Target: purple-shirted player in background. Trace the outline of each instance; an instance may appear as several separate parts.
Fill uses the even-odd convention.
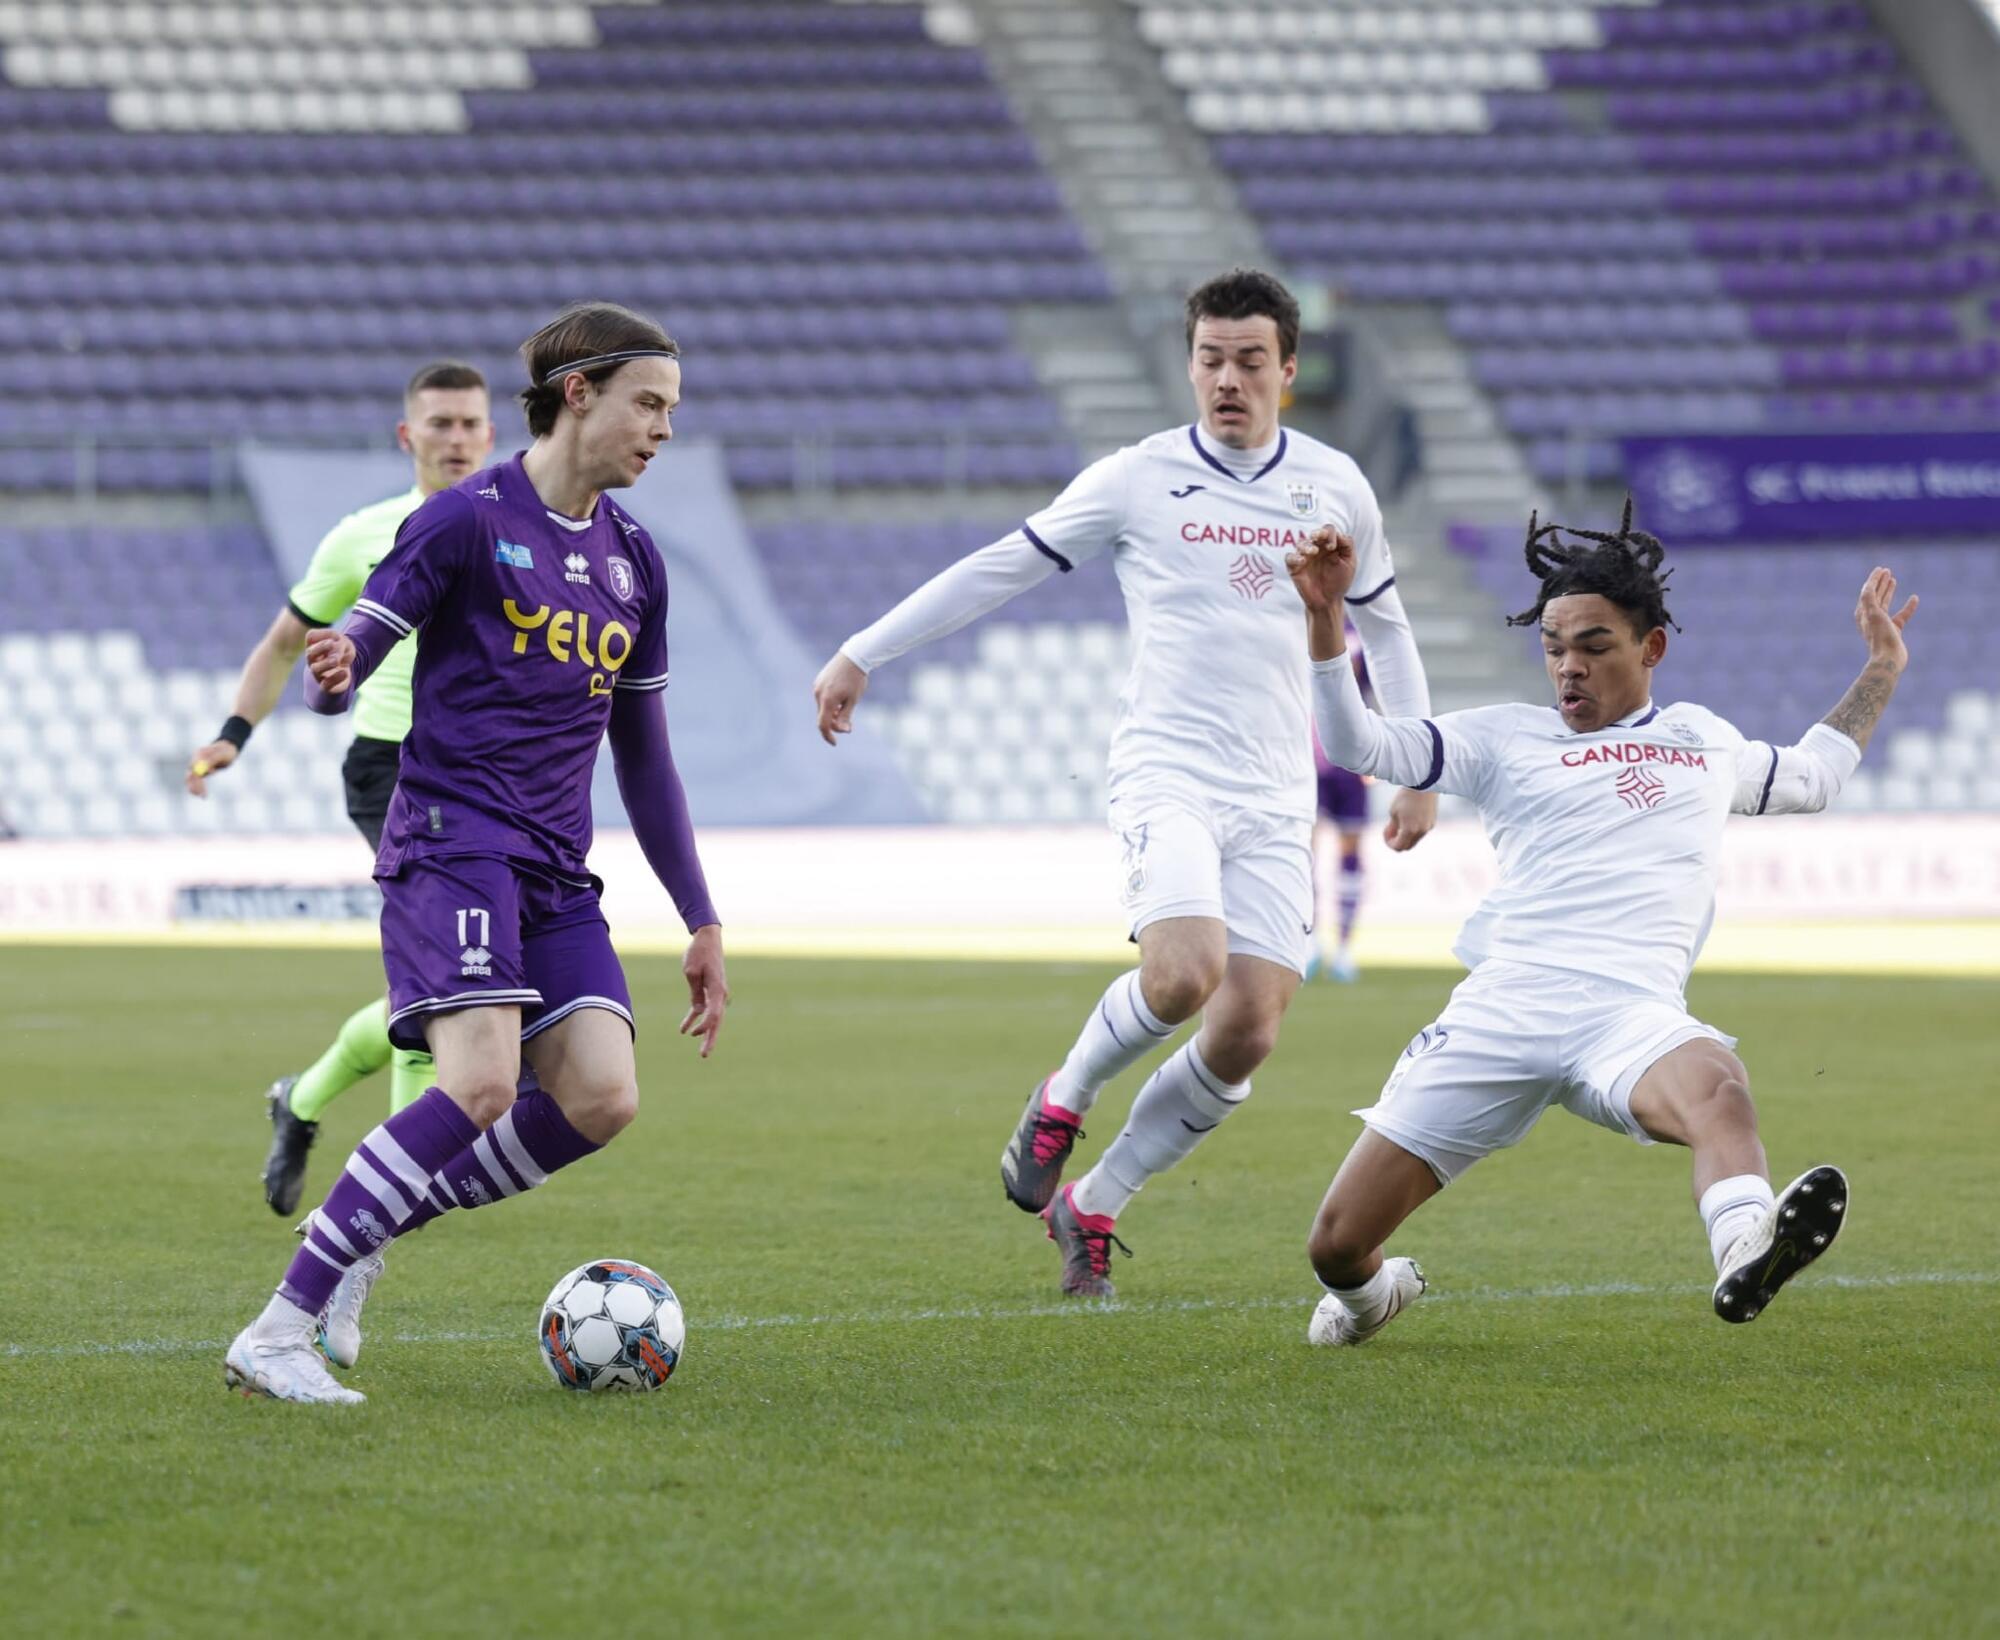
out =
[[[1313,743],[1317,783],[1314,876],[1317,907],[1315,948],[1306,971],[1307,980],[1322,977],[1349,984],[1359,977],[1350,947],[1363,891],[1364,872],[1362,845],[1369,814],[1366,778],[1331,763],[1320,746],[1315,729]],[[1348,624],[1345,638],[1365,694],[1369,689],[1366,666],[1357,632]],[[1332,916],[1328,915],[1326,887],[1330,876],[1333,882]],[[1337,853],[1329,863],[1326,842],[1329,831]]]
[[[642,848],[693,936],[684,964],[692,1004],[679,1029],[711,1052],[728,999],[721,940],[670,750],[662,694],[668,680],[665,565],[647,534],[601,492],[634,484],[668,438],[681,387],[677,346],[656,323],[601,302],[569,308],[522,345],[530,387],[521,395],[533,447],[430,498],[406,522],[341,629],[308,637],[308,704],[335,713],[397,641],[420,628],[412,727],[377,864],[392,1042],[432,1053],[439,1084],[368,1134],[305,1227],[305,1241],[265,1310],[228,1347],[225,1382],[248,1393],[301,1402],[352,1403],[364,1398],[335,1381],[314,1346],[320,1317],[341,1281],[372,1283],[388,1241],[455,1208],[476,1208],[519,1194],[610,1141],[637,1113],[632,1004],[587,865],[592,768],[608,728],[620,789]],[[358,1327],[324,1339],[331,1359],[350,1366],[360,1345]],[[516,1098],[524,1052],[542,1087]]]

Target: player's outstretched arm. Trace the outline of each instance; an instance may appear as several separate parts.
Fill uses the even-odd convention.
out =
[[[815,679],[814,688],[818,732],[828,745],[836,744],[835,735],[852,732],[853,712],[868,684],[868,674],[841,649],[832,656]]]
[[[1323,526],[1306,545],[1288,554],[1285,562],[1307,612],[1308,648],[1312,663],[1316,722],[1322,747],[1333,762],[1356,772],[1380,777],[1421,794],[1438,785],[1443,771],[1443,741],[1437,726],[1427,719],[1382,717],[1365,706],[1345,645],[1343,601],[1357,568],[1353,544],[1347,537]]]
[[[354,638],[341,629],[320,629],[307,635],[305,654],[307,669],[306,698],[309,709],[324,715],[338,715],[347,710],[354,688],[358,686],[357,673],[365,662]]]
[[[701,864],[683,786],[673,760],[664,705],[660,692],[617,689],[614,695],[608,730],[618,786],[643,854],[672,899],[692,937],[683,965],[691,1004],[679,1027],[680,1034],[698,1036],[704,1059],[712,1053],[729,1000],[720,926]]]
[[[836,735],[852,731],[852,715],[873,669],[935,639],[949,635],[1043,581],[1063,566],[1035,546],[1022,531],[1016,531],[958,561],[921,586],[870,626],[848,639],[821,671],[814,689],[819,733],[831,746]]]
[[[1286,563],[1307,612],[1309,653],[1316,666],[1345,656],[1346,597],[1358,571],[1358,555],[1352,539],[1323,525],[1304,546],[1287,555]],[[1410,789],[1407,783],[1394,797],[1383,835],[1386,845],[1398,853],[1415,847],[1436,825],[1437,799],[1434,792]],[[1331,749],[1324,712],[1320,712],[1323,744],[1335,761],[1354,768]],[[1424,773],[1435,778],[1427,764]]]
[[[205,797],[207,777],[231,766],[238,758],[253,729],[273,711],[305,647],[308,628],[289,608],[281,610],[244,663],[228,719],[217,738],[193,752],[185,779],[186,790],[195,797]]]
[[[1899,610],[1893,610],[1897,581],[1888,568],[1878,567],[1871,572],[1860,593],[1854,619],[1868,650],[1868,659],[1860,675],[1833,710],[1822,720],[1827,726],[1846,735],[1864,751],[1909,659],[1902,635],[1919,602],[1913,594]]]
[[[710,924],[696,930],[683,960],[683,974],[689,989],[690,1005],[678,1028],[679,1034],[697,1036],[700,1040],[700,1057],[707,1058],[712,1053],[730,996],[725,972],[720,925]]]
[[[1876,568],[1864,584],[1854,617],[1868,649],[1868,658],[1858,678],[1826,718],[1810,727],[1796,745],[1779,747],[1756,741],[1745,742],[1740,753],[1733,812],[1750,815],[1817,813],[1827,808],[1853,773],[1908,661],[1901,632],[1918,605],[1913,596],[1899,610],[1894,608],[1895,578],[1887,569]]]
[[[1306,611],[1309,655],[1316,664],[1346,655],[1344,598],[1352,586],[1359,565],[1353,540],[1327,526],[1320,526],[1306,544],[1287,554],[1285,564]]]

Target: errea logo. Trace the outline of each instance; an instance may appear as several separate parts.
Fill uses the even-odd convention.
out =
[[[563,559],[566,582],[584,585],[590,585],[589,564],[584,554],[572,552]]]

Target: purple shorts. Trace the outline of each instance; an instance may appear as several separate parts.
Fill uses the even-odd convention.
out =
[[[524,1040],[582,1008],[601,1007],[633,1023],[629,990],[600,909],[598,884],[496,856],[454,855],[412,858],[379,884],[383,894],[381,938],[389,989],[389,1036],[396,1047],[426,1050],[425,1021],[432,1015],[475,1006],[519,1005]]]
[[[1366,783],[1361,776],[1348,770],[1335,767],[1318,774],[1318,808],[1320,813],[1341,829],[1359,829],[1365,826],[1369,817]]]

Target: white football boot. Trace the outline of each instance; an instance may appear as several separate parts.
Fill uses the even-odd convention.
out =
[[[358,1358],[362,1341],[359,1323],[362,1308],[374,1284],[384,1270],[384,1257],[376,1251],[357,1261],[341,1279],[320,1318],[319,1345],[329,1361],[340,1368],[351,1368]]]
[[[245,1395],[312,1404],[362,1404],[366,1397],[335,1382],[314,1343],[315,1319],[284,1300],[274,1298],[263,1313],[236,1337],[225,1355],[225,1384]]]
[[[1801,1175],[1778,1194],[1771,1209],[1753,1227],[1738,1238],[1725,1255],[1711,1298],[1716,1312],[1724,1321],[1743,1324],[1756,1318],[1788,1280],[1830,1248],[1845,1221],[1849,1189],[1845,1175],[1837,1167],[1822,1164]]]
[[[1318,1346],[1359,1345],[1370,1340],[1404,1309],[1426,1291],[1427,1283],[1415,1260],[1400,1257],[1384,1259],[1383,1268],[1391,1275],[1391,1295],[1379,1316],[1367,1324],[1357,1323],[1342,1302],[1330,1292],[1323,1297],[1313,1313],[1308,1330],[1308,1343]]]

